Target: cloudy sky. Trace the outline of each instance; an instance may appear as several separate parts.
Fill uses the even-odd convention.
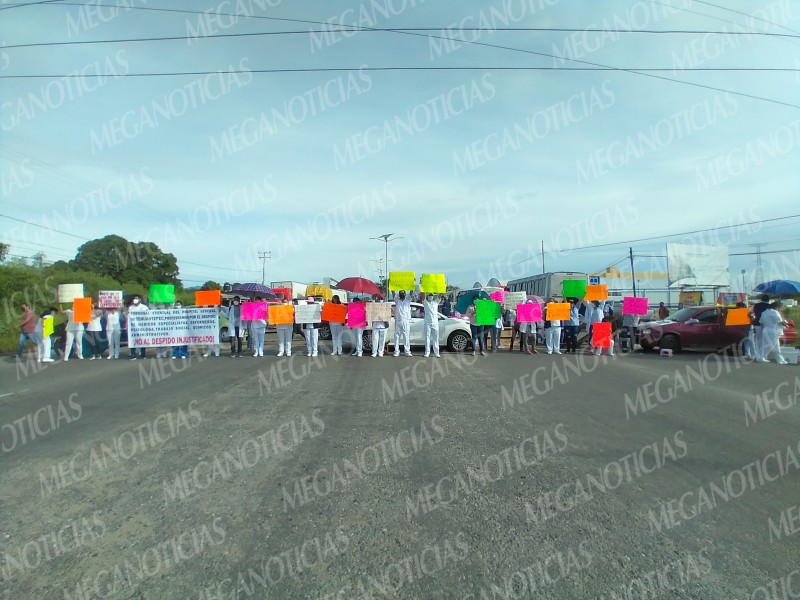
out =
[[[261,280],[259,252],[269,251],[266,280],[312,281],[356,275],[377,278],[386,246],[370,238],[393,232],[399,239],[389,244],[389,270],[446,273],[450,282],[464,287],[493,276],[503,281],[541,272],[541,241],[547,270],[596,271],[623,261],[633,245],[637,271],[663,271],[665,241],[730,245],[732,273],[755,272],[755,244],[762,244],[764,276],[796,277],[800,233],[800,214],[800,6],[789,0],[761,3],[731,0],[719,4],[689,0],[638,1],[526,0],[439,2],[420,0],[305,1],[271,0],[81,0],[16,7],[8,0],[0,4],[0,174],[2,178],[1,237],[18,257],[44,252],[48,260],[71,259],[82,242],[114,233],[132,241],[151,241],[177,256],[184,283]],[[729,33],[617,33],[608,29]],[[129,40],[118,43],[76,44],[96,40]]]

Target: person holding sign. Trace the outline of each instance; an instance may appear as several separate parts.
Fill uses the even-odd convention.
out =
[[[91,313],[91,318],[89,322],[86,326],[86,330],[85,335],[89,342],[91,356],[90,360],[102,359],[100,350],[102,331],[102,327],[101,320],[103,316],[103,312],[99,308],[98,303],[93,303]]]
[[[383,357],[386,343],[386,333],[389,323],[386,321],[372,321],[372,357]]]
[[[363,354],[363,331],[364,333],[366,323],[356,323],[351,320],[351,316],[348,314],[347,324],[354,338],[354,350],[351,352],[351,356],[361,357]],[[355,298],[352,303],[352,304],[361,306],[361,298]]]
[[[407,295],[405,289],[398,292],[394,292],[395,312],[394,357],[398,357],[400,353],[400,339],[403,339],[404,352],[406,356],[412,356],[410,348],[410,333],[411,311],[411,297]]]
[[[293,331],[294,331],[294,325],[293,320],[290,322],[276,324],[279,349],[277,356],[280,357],[285,356],[290,357],[291,355]],[[281,305],[290,307],[292,306],[288,298],[284,297]]]
[[[220,357],[220,344],[218,343],[207,346],[203,356],[205,358],[210,357],[212,353],[216,357]],[[215,304],[211,305],[203,305],[200,307],[207,308],[213,308],[216,310],[217,320],[217,329],[221,328],[220,327],[220,322],[219,318],[221,313],[221,304]]]
[[[182,359],[187,359],[188,353],[188,345],[182,345],[178,346],[174,346],[172,350],[172,359],[175,360],[179,358]],[[179,301],[174,303],[174,309],[181,309],[183,304]]]
[[[245,332],[243,325],[241,311],[241,300],[239,296],[235,296],[231,304],[227,309],[228,327],[228,332],[230,340],[230,358],[241,357],[242,347],[242,343]]]
[[[421,299],[424,309],[425,345],[424,357],[429,358],[431,351],[436,358],[440,357],[439,338],[438,308],[440,299],[438,295],[430,295],[423,292],[421,295]]]
[[[140,296],[135,295],[132,300],[131,304],[128,308],[128,318],[131,313],[148,311],[149,307],[141,302]],[[130,329],[128,329],[129,335],[128,344],[130,351],[130,360],[136,360],[136,350],[130,336]],[[139,350],[141,359],[146,359],[146,351],[144,347],[140,347]]]
[[[253,357],[264,357],[263,350],[265,339],[267,322],[267,318],[250,320],[250,327],[253,339],[254,349]],[[263,299],[259,296],[255,296],[255,302],[259,303],[263,303]]]
[[[320,323],[318,322],[303,323],[303,329],[306,341],[307,349],[307,357],[318,357],[318,351],[319,329]],[[308,297],[307,302],[312,305],[316,303],[314,297]]]
[[[59,312],[67,315],[66,338],[65,348],[63,360],[65,362],[69,361],[69,356],[73,346],[75,353],[80,360],[83,360],[83,343],[84,323],[74,322],[74,310],[71,308],[64,310],[63,306],[59,305]]]
[[[111,307],[105,311],[106,325],[106,333],[109,345],[109,353],[107,359],[119,359],[120,344],[121,336],[121,329],[120,314],[116,307]]]
[[[53,319],[56,312],[56,308],[49,308],[43,313],[36,323],[34,334],[36,340],[38,355],[37,362],[53,362],[51,355],[51,336],[53,332]]]
[[[548,320],[545,314],[545,341],[547,354],[561,354],[560,348],[561,326],[561,320]],[[555,303],[552,297],[547,300],[548,303]]]
[[[469,319],[472,338],[472,344],[473,350],[471,355],[476,356],[476,351],[480,348],[481,355],[486,356],[485,345],[483,333],[484,325],[478,325],[477,320],[477,303],[479,299],[478,296],[474,296],[472,305],[469,306],[467,310],[466,315]]]
[[[577,334],[580,323],[579,299],[573,297],[569,299],[570,305],[570,318],[565,327],[565,353],[573,353],[577,352],[578,345],[577,340]]]
[[[332,356],[342,355],[342,339],[344,327],[344,323],[329,321],[329,327],[331,332],[332,342]],[[342,305],[339,295],[333,295],[331,300],[331,304]]]

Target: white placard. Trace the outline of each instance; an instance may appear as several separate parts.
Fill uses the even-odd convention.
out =
[[[295,323],[299,324],[314,323],[320,323],[322,320],[321,314],[322,304],[315,303],[303,305],[299,304],[295,306]]]
[[[162,309],[130,312],[128,316],[128,325],[129,335],[128,344],[130,348],[193,345],[205,344],[212,345],[219,343],[219,325],[216,307],[210,307],[204,308],[194,307],[183,309]]]
[[[370,325],[374,322],[379,321],[390,322],[392,315],[392,307],[390,303],[384,303],[368,302],[365,304],[366,312],[366,316],[367,324]]]
[[[58,303],[72,303],[77,298],[84,298],[84,286],[81,282],[80,284],[60,284],[58,287]]]
[[[98,308],[119,308],[123,306],[123,291],[99,291]]]
[[[515,310],[517,305],[525,303],[526,299],[526,295],[524,291],[517,292],[509,292],[505,294],[504,299],[504,308],[511,310]]]

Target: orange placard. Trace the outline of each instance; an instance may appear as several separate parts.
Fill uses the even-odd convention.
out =
[[[725,326],[733,326],[750,325],[751,323],[749,315],[749,309],[745,308],[732,308],[727,311]]]
[[[195,292],[195,306],[217,306],[221,305],[221,290],[200,290]]]
[[[268,310],[269,324],[274,325],[279,325],[294,324],[294,307],[291,305],[285,305],[281,304],[279,305],[273,305],[269,306]]]
[[[547,303],[546,308],[546,321],[568,321],[570,318],[570,303]]]
[[[73,321],[76,323],[88,323],[91,321],[92,311],[92,298],[76,298],[73,302]]]
[[[323,321],[338,323],[345,323],[347,314],[347,306],[343,304],[334,304],[330,302],[327,302],[323,304],[321,316]]]
[[[599,284],[595,285],[587,285],[586,290],[586,294],[584,298],[587,301],[603,301],[608,299],[608,291],[607,284]]]

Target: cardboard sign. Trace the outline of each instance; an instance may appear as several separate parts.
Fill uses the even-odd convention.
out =
[[[155,303],[170,304],[175,302],[174,284],[151,284],[149,292],[149,303]]]
[[[73,300],[73,321],[76,323],[88,323],[91,321],[92,311],[92,298],[77,298]]]
[[[648,313],[649,300],[647,298],[631,297],[623,297],[622,311],[624,315],[647,315]]]
[[[415,289],[416,285],[416,278],[414,272],[390,272],[389,277],[389,290],[392,291],[408,290],[410,291]]]
[[[751,323],[749,316],[749,308],[732,308],[727,311],[725,326],[733,326],[750,325]]]
[[[123,306],[123,291],[100,291],[98,299],[98,308],[119,308]]]
[[[198,306],[221,306],[221,290],[200,290],[195,292],[195,304]]]
[[[314,303],[312,304],[299,305],[295,306],[295,323],[300,324],[317,323],[321,322],[322,318],[321,314],[322,308],[322,304]]]
[[[585,301],[603,301],[608,299],[608,293],[607,284],[600,284],[598,285],[588,285],[586,288]]]
[[[268,308],[269,323],[273,325],[292,325],[294,322],[294,307],[290,304],[281,304],[279,305],[270,305]]]
[[[162,309],[130,312],[128,318],[129,335],[128,342],[130,348],[137,348],[194,345],[213,345],[219,343],[219,326],[217,309],[212,307],[207,308],[191,307],[192,308]]]
[[[84,298],[84,287],[82,283],[80,284],[60,284],[58,287],[58,303],[72,303],[77,298]]]
[[[253,302],[247,301],[242,303],[241,307],[242,307],[241,317],[242,321],[267,320],[267,302]]]
[[[542,321],[542,309],[540,304],[532,303],[534,304],[520,304],[516,306],[517,314],[516,321],[521,323],[526,322],[538,322]]]
[[[366,312],[366,308],[365,303],[357,302],[353,302],[347,305],[347,326],[352,329],[363,329],[367,327]]]
[[[476,316],[476,325],[489,325],[493,326],[495,322],[495,307],[496,303],[492,300],[480,299],[475,302]]]
[[[440,293],[446,293],[446,279],[444,274],[422,274],[420,281],[420,292],[437,294]]]
[[[611,347],[611,329],[612,323],[608,322],[597,322],[592,325],[592,346],[599,348],[607,348]]]
[[[322,320],[331,323],[345,323],[347,315],[347,307],[343,304],[335,304],[328,302],[323,305],[321,314]]]
[[[585,280],[571,279],[573,280],[564,280],[562,283],[562,295],[566,298],[582,298],[586,293],[587,285]]]
[[[570,318],[570,309],[571,305],[568,303],[548,303],[546,306],[546,321],[568,321]]]
[[[506,308],[510,310],[514,310],[518,305],[523,305],[526,301],[526,294],[523,290],[518,292],[509,292],[505,293],[504,298],[504,304]]]
[[[392,306],[388,303],[380,303],[370,302],[366,304],[366,321],[371,324],[377,321],[386,322],[390,322],[392,315]]]
[[[51,315],[42,319],[42,328],[43,336],[46,337],[53,335],[54,331],[54,319]]]

